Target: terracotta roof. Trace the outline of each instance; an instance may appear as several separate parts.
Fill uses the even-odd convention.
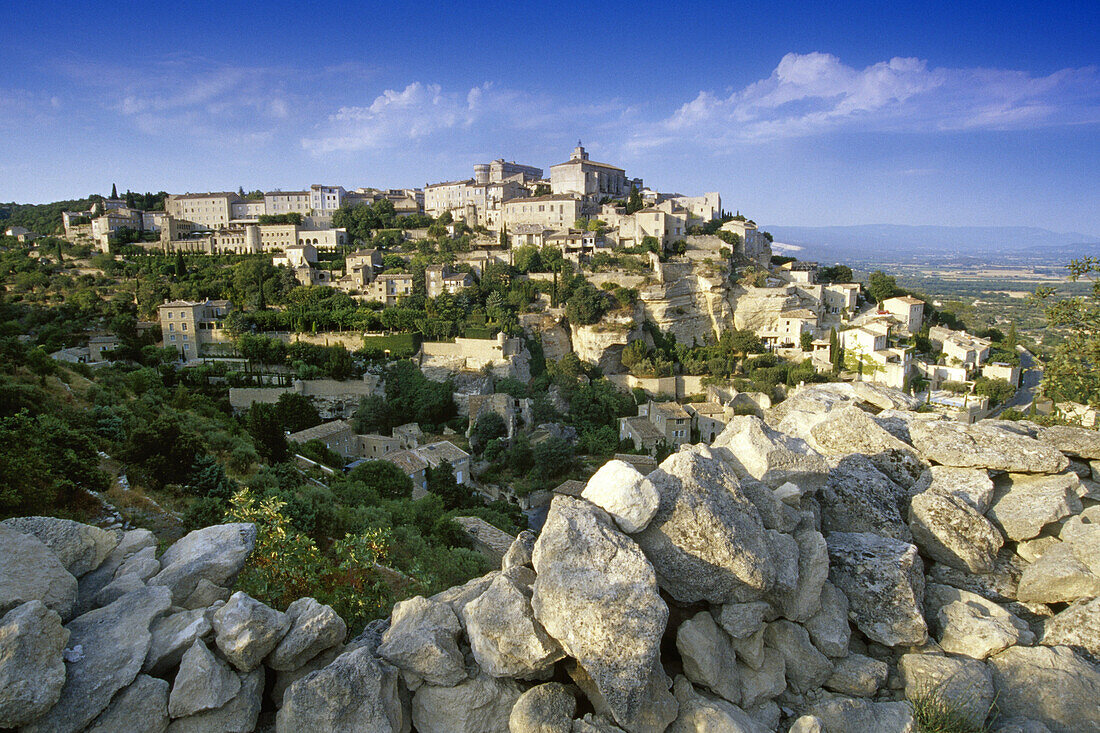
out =
[[[633,434],[644,441],[656,441],[663,440],[665,437],[646,417],[623,417]]]
[[[410,450],[404,450],[387,454],[380,459],[387,461],[395,465],[407,475],[412,475],[424,470],[428,467],[428,463],[420,456],[416,453]]]
[[[675,402],[653,402],[654,408],[671,417],[676,418],[681,418],[685,419],[691,417],[681,405]]]

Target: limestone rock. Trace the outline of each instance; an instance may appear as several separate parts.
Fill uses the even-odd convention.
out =
[[[799,694],[808,692],[821,686],[833,673],[833,663],[824,655],[814,647],[807,632],[802,626],[787,620],[777,620],[767,626],[765,637],[766,645],[779,651],[784,657],[786,676],[790,689]]]
[[[1100,668],[1078,657],[1067,647],[1026,647],[1016,646],[1005,650],[989,659],[996,693],[999,716],[1005,719],[1017,717],[1037,720],[1045,725],[1054,733],[1083,733],[1100,731],[1100,717],[1097,713],[1097,701],[1100,697]]]
[[[923,644],[928,635],[922,611],[924,587],[923,567],[915,546],[869,533],[846,533],[834,532],[827,537],[831,562],[830,581],[848,597],[850,615],[858,628],[870,638],[887,646]]]
[[[815,716],[809,715],[803,715],[794,721],[788,733],[827,733],[821,720]]]
[[[502,569],[506,569],[517,566],[531,566],[531,554],[538,535],[530,530],[522,530],[517,536],[508,550],[502,560]]]
[[[400,700],[398,692],[398,674],[395,669],[375,658],[368,649],[362,648],[342,654],[332,663],[299,679],[286,690],[281,708],[276,716],[276,732],[281,733],[296,733],[300,731],[323,731],[333,733],[405,733],[409,727],[409,717]]]
[[[24,729],[24,733],[38,733],[81,730],[94,720],[108,705],[115,693],[135,680],[147,655],[150,642],[150,624],[167,611],[171,602],[171,593],[164,588],[150,586],[126,595],[108,606],[88,612],[69,623],[69,647],[77,653],[66,665],[66,681],[59,700],[46,714]]]
[[[1100,596],[1100,531],[1084,534],[1051,546],[1034,562],[1023,569],[1019,582],[1017,597],[1019,601],[1047,603],[1071,602]]]
[[[822,509],[822,527],[825,532],[869,532],[907,542],[911,540],[910,532],[905,520],[906,490],[882,473],[867,456],[855,454],[844,457],[829,473],[826,484],[817,496]]]
[[[280,671],[289,671],[299,667],[321,652],[343,642],[347,632],[346,624],[330,606],[320,604],[314,598],[305,597],[295,601],[287,608],[286,615],[290,621],[290,629],[268,657],[266,663],[270,668]]]
[[[947,466],[932,466],[922,474],[912,489],[915,493],[932,491],[957,497],[982,514],[988,510],[992,502],[994,493],[994,484],[987,470],[974,468],[959,468]]]
[[[508,733],[510,714],[521,693],[517,684],[513,680],[496,678],[484,673],[451,687],[442,687],[426,684],[418,689],[412,699],[412,721],[418,733]]]
[[[440,686],[452,686],[467,678],[463,657],[457,646],[457,638],[462,629],[458,618],[448,605],[417,596],[395,604],[391,619],[391,626],[383,635],[378,651],[379,656],[402,670],[416,674],[430,684]]]
[[[736,639],[742,639],[750,637],[764,627],[765,618],[773,613],[769,603],[762,601],[756,601],[747,603],[726,604],[722,606],[717,620],[724,630],[732,637]]]
[[[563,684],[551,682],[532,687],[520,696],[510,712],[508,723],[510,733],[571,733],[573,718],[577,706],[575,697]]]
[[[132,731],[136,733],[164,733],[170,722],[168,711],[169,685],[167,681],[139,673],[135,681],[118,693],[104,712],[100,714],[86,733],[117,733],[121,731]]]
[[[21,532],[35,536],[54,552],[68,571],[78,578],[100,566],[109,554],[119,543],[119,537],[114,533],[92,526],[65,519],[39,516],[30,516],[5,519],[2,524]]]
[[[1017,600],[1018,588],[1026,564],[1007,546],[1003,546],[997,555],[992,572],[984,574],[975,574],[965,570],[960,570],[940,562],[932,562],[926,571],[928,581],[948,585],[977,594],[1000,603],[1007,603]]]
[[[728,701],[735,704],[740,701],[740,688],[737,673],[736,655],[728,637],[718,626],[709,612],[701,611],[678,627],[675,644],[683,662],[684,675],[692,682],[708,688]]]
[[[668,619],[668,608],[658,594],[655,571],[635,542],[619,531],[604,511],[586,502],[566,496],[556,496],[533,552],[533,564],[537,574],[531,603],[537,620],[589,674],[619,723],[636,720],[652,702],[647,682],[659,664],[659,646]]]
[[[208,636],[212,630],[209,614],[204,608],[190,611],[182,611],[156,619],[151,628],[151,642],[142,670],[155,675],[165,675],[180,664],[184,654],[195,642]]]
[[[889,667],[885,662],[859,654],[851,654],[844,658],[836,660],[833,672],[823,685],[827,689],[845,695],[855,697],[873,697],[887,682]]]
[[[160,563],[156,558],[156,547],[145,547],[126,558],[115,573],[115,579],[128,575],[134,575],[144,582],[156,575],[161,569]]]
[[[69,620],[76,603],[78,586],[76,578],[66,570],[56,555],[39,538],[0,524],[0,581],[0,613],[5,613],[15,607],[34,600],[41,601],[50,609],[58,613],[63,621]]]
[[[1041,722],[1021,717],[1014,717],[1012,718],[998,718],[995,726],[992,733],[1051,733],[1051,730]]]
[[[780,591],[778,581],[770,596],[778,607],[782,616],[795,622],[804,622],[814,615],[820,608],[822,589],[828,578],[829,566],[828,546],[825,539],[821,533],[813,529],[800,529],[794,533],[794,541],[796,545],[797,569],[797,579],[793,589]]]
[[[233,666],[244,673],[252,670],[274,649],[287,633],[291,622],[287,615],[271,608],[238,590],[226,603],[213,614],[212,624],[217,646]]]
[[[829,657],[844,657],[848,652],[851,630],[848,622],[849,604],[847,597],[836,586],[826,582],[822,588],[820,608],[816,614],[806,621],[804,625],[815,647]]]
[[[463,608],[470,602],[482,594],[502,571],[493,570],[481,577],[474,578],[462,585],[447,589],[429,598],[432,601],[449,605],[456,616],[460,616]],[[514,565],[511,567],[527,567]]]
[[[632,465],[620,460],[613,460],[606,463],[589,479],[581,496],[605,510],[625,533],[635,533],[644,529],[657,511],[660,499],[657,491],[651,483],[644,481],[643,475]]]
[[[945,651],[978,659],[983,659],[1015,644],[1030,644],[1034,642],[1034,635],[1029,629],[1026,623],[995,603],[975,594],[948,586],[930,583],[926,590],[926,603],[929,619],[934,632],[938,635],[939,644]]]
[[[759,670],[765,661],[764,646],[764,638],[767,626],[762,626],[759,630],[750,636],[743,639],[737,639],[731,638],[731,643],[740,661],[755,670]]]
[[[860,698],[853,698],[840,695],[827,695],[810,706],[805,712],[819,719],[828,733],[834,732],[863,731],[878,733],[915,733],[917,729],[910,704],[903,702],[873,702]]]
[[[485,592],[465,606],[462,615],[473,654],[479,665],[493,677],[537,678],[550,670],[554,663],[564,657],[564,651],[535,618],[531,605],[531,588],[517,583],[504,574],[496,578]]]
[[[229,589],[215,584],[204,578],[200,578],[196,584],[194,589],[181,604],[184,609],[192,610],[206,608],[219,601],[223,602],[228,600],[230,593]]]
[[[678,677],[674,687],[679,707],[677,717],[667,729],[668,733],[765,733],[767,729],[760,725],[743,709],[725,700],[715,698],[696,691],[684,677]]]
[[[1044,527],[1062,518],[1081,511],[1081,504],[1074,491],[1080,480],[1075,474],[1065,473],[1054,475],[1009,474],[997,483],[996,493],[991,507],[987,513],[991,520],[1001,528],[1010,540],[1025,540],[1038,536]]]
[[[573,733],[622,733],[623,729],[610,722],[606,716],[597,716],[587,712],[581,719],[574,720],[572,729]]]
[[[163,569],[149,581],[149,585],[164,585],[171,589],[175,603],[184,603],[195,590],[200,580],[204,579],[217,586],[228,586],[239,572],[254,547],[256,538],[256,526],[248,523],[216,525],[193,531],[176,542],[165,551],[160,560]]]
[[[1052,546],[1060,544],[1061,540],[1056,537],[1042,535],[1030,540],[1026,540],[1016,543],[1016,554],[1022,559],[1028,563],[1034,563]]]
[[[698,446],[672,455],[645,479],[659,491],[661,502],[657,513],[644,531],[633,536],[655,569],[661,586],[677,600],[686,603],[704,600],[714,603],[745,602],[759,599],[772,587],[775,571],[764,528],[756,508],[741,490],[734,472],[724,461],[715,460],[706,447]]]
[[[173,718],[185,717],[206,710],[215,709],[227,703],[240,691],[241,681],[225,662],[214,656],[202,640],[198,640],[184,654],[170,694],[168,706],[169,715]]]
[[[980,423],[969,425],[947,420],[913,422],[909,427],[914,446],[925,459],[944,465],[965,468],[984,468],[1001,471],[1025,473],[1057,473],[1068,467],[1068,459],[1051,445],[1026,436],[1008,433]]]
[[[1045,623],[1040,642],[1048,646],[1067,646],[1086,653],[1095,661],[1100,659],[1100,597],[1091,600],[1075,602]]]
[[[828,467],[821,455],[811,449],[804,440],[786,435],[771,428],[756,416],[736,416],[727,425],[725,429],[712,443],[712,448],[723,450],[723,456],[733,463],[739,475],[749,475],[774,489],[789,481],[799,486],[806,492],[811,493],[822,485]]]
[[[94,607],[101,607],[109,604],[129,593],[145,587],[145,584],[137,575],[131,574],[119,577],[112,581],[97,593],[93,601]]]
[[[255,730],[262,702],[265,680],[265,672],[263,667],[259,667],[247,673],[239,673],[240,689],[236,696],[219,708],[203,711],[190,716],[173,720],[169,726],[168,733],[249,733]]]
[[[14,728],[32,721],[48,711],[59,699],[66,677],[66,670],[62,655],[70,632],[64,628],[57,613],[47,608],[41,601],[33,600],[16,607],[0,618],[0,728]]]
[[[372,649],[367,644],[357,645],[353,642],[346,645],[339,645],[320,653],[297,669],[292,671],[282,671],[276,672],[274,684],[270,688],[268,696],[277,707],[281,707],[286,690],[297,681],[316,671],[328,666],[343,654],[365,647],[373,655],[376,648]],[[392,669],[392,665],[387,664],[387,668]]]
[[[780,651],[764,646],[761,665],[756,669],[744,664],[738,663],[738,675],[741,686],[741,706],[745,709],[751,708],[761,702],[772,699],[782,693],[787,687],[784,657]]]
[[[918,479],[927,466],[911,447],[884,429],[865,411],[853,405],[832,410],[824,419],[810,429],[811,445],[825,456],[839,458],[853,454],[862,454],[880,471],[900,486],[908,488]]]
[[[932,697],[945,701],[971,725],[976,729],[981,729],[993,705],[995,695],[992,676],[985,664],[975,659],[911,653],[900,658],[898,667],[907,699],[914,702],[923,698]]]
[[[1041,428],[1038,439],[1053,445],[1064,454],[1087,460],[1100,459],[1100,431],[1076,426],[1054,426]]]
[[[930,490],[913,497],[910,504],[909,517],[909,527],[915,543],[929,556],[938,561],[959,569],[977,573],[991,573],[995,567],[996,555],[1003,544],[1003,538],[999,531],[980,513],[969,504],[953,495]]]
[[[156,538],[149,530],[135,529],[123,533],[118,543],[99,567],[79,578],[79,599],[77,615],[93,609],[93,599],[99,591],[114,579],[115,573],[129,557],[146,548],[156,548]]]

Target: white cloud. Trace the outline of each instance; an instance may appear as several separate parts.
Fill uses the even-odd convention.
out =
[[[914,58],[895,58],[860,69],[843,64],[836,56],[822,53],[786,54],[771,75],[725,97],[704,90],[665,120],[637,128],[630,147],[647,148],[686,138],[721,146],[732,144],[805,136],[837,130],[869,130],[915,132],[980,129],[1013,129],[1100,122],[1100,75],[1095,67],[1066,69],[1040,77],[1014,70],[930,68],[926,61]]]

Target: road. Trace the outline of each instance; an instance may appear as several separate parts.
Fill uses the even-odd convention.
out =
[[[1006,409],[1013,409],[1022,410],[1028,407],[1034,398],[1043,375],[1043,370],[1038,366],[1030,352],[1025,349],[1020,349],[1020,364],[1022,372],[1021,379],[1021,384],[1014,396],[995,411],[993,416],[998,415]]]

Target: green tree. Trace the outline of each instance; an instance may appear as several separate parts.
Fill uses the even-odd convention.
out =
[[[803,352],[810,352],[813,348],[813,337],[811,333],[804,331],[800,333],[800,347]]]
[[[253,403],[246,414],[246,428],[261,456],[270,462],[281,462],[289,456],[289,449],[277,409],[275,405],[260,403]]]
[[[350,471],[348,475],[349,482],[359,482],[383,498],[392,499],[407,498],[411,496],[413,489],[412,480],[399,468],[391,462],[382,460],[371,460],[361,463]]]
[[[631,191],[626,204],[625,210],[627,215],[630,215],[644,208],[644,203],[640,194],[636,186],[632,186]]]
[[[354,426],[357,433],[362,434],[388,434],[393,425],[390,408],[385,398],[377,395],[371,395],[361,398],[354,416]]]
[[[867,291],[870,298],[875,302],[881,304],[884,300],[901,294],[903,292],[897,286],[895,278],[886,274],[880,270],[872,273],[869,277]]]
[[[113,199],[117,199],[118,197],[117,188],[116,184],[112,184],[111,194],[110,198]]]
[[[275,405],[277,418],[284,430],[293,433],[318,425],[322,422],[318,411],[310,399],[298,393],[289,392],[281,395]]]
[[[487,411],[478,415],[470,434],[470,440],[475,449],[482,449],[493,439],[506,437],[507,427],[502,417],[495,412]]]
[[[1072,261],[1068,267],[1070,281],[1090,280],[1092,287],[1088,295],[1056,299],[1054,288],[1042,288],[1036,291],[1036,300],[1041,306],[1049,329],[1063,332],[1066,336],[1055,348],[1045,365],[1042,387],[1043,394],[1056,400],[1067,400],[1100,407],[1100,258],[1087,257]]]

